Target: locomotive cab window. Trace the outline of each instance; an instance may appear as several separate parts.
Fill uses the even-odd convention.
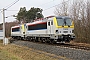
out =
[[[71,26],[71,19],[69,18],[57,18],[56,17],[58,26],[64,26],[62,25],[67,26]]]

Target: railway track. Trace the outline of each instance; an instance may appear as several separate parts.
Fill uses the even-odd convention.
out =
[[[53,54],[57,56],[61,56],[69,59],[70,60],[90,60],[90,46],[87,46],[79,44],[51,44],[47,43],[35,42],[26,41],[18,40],[10,40],[11,43],[14,44],[18,45],[23,47],[23,46],[37,50],[42,51],[48,53]]]
[[[35,42],[35,41],[32,43],[44,44],[51,45],[59,47],[63,47],[68,48],[78,49],[90,51],[90,46],[87,46],[79,44],[70,44],[72,43],[68,44],[70,43],[60,44],[61,43],[53,44],[47,43]],[[18,40],[12,39],[10,39],[11,44],[13,42],[17,42]],[[22,40],[19,40],[19,41],[23,41]],[[27,40],[23,40],[24,41],[25,41]],[[31,42],[33,41],[28,41]]]
[[[45,43],[46,44],[55,46],[60,47],[70,48],[75,49],[87,50],[90,51],[90,46],[86,46],[82,45],[78,44],[80,45],[74,44],[68,44],[70,43],[64,44],[59,44],[61,43],[53,44]],[[43,43],[39,43],[42,44],[43,44]]]
[[[76,49],[86,50],[90,51],[90,47],[86,46],[77,45],[73,44],[55,44],[59,47],[71,48]]]

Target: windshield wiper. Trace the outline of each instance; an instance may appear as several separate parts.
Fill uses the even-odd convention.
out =
[[[67,25],[68,25],[69,28],[71,26],[67,24],[66,19],[65,18],[62,26],[63,27]],[[65,25],[64,26],[64,24],[65,24]]]

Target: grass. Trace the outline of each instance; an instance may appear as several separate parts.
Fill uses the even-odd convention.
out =
[[[27,47],[15,45],[13,44],[3,45],[2,41],[0,39],[0,60],[61,60],[59,59],[64,60],[71,60],[65,57],[59,56],[57,56],[53,54],[48,53],[41,51],[35,50]],[[80,43],[71,42],[71,43],[80,45],[89,46],[90,46],[90,44]]]
[[[0,60],[20,60],[20,59],[12,55],[6,51],[0,50]]]
[[[58,59],[70,60],[64,57],[58,56],[57,56],[53,54],[48,53],[36,50],[29,48],[16,45],[12,44],[10,44],[6,45],[6,46],[1,43],[0,44],[0,60],[60,60]]]

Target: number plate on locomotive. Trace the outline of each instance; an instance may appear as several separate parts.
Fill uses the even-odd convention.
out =
[[[63,28],[63,30],[68,30],[68,28]]]

